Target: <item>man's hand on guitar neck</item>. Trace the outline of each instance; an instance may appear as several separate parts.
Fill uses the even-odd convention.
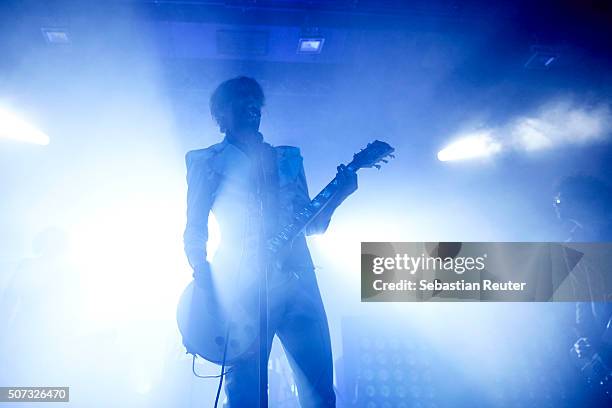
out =
[[[573,347],[576,354],[579,359],[588,358],[586,357],[591,357],[594,352],[591,343],[587,337],[580,337],[575,343]]]
[[[357,175],[355,171],[349,169],[344,165],[342,164],[337,167],[337,174],[334,181],[335,183],[335,190],[330,198],[328,202],[322,210],[311,223],[309,229],[310,233],[308,235],[323,233],[327,228],[330,222],[332,216],[336,208],[350,195],[358,189]]]
[[[357,174],[355,171],[351,170],[343,164],[342,164],[337,167],[337,172],[336,179],[338,182],[338,191],[336,194],[336,201],[339,203],[343,201],[347,197],[358,189],[358,183]]]

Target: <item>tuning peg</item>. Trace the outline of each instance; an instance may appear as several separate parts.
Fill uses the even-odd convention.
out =
[[[390,159],[391,158],[395,158],[395,155],[391,154],[389,154]]]
[[[374,167],[378,169],[379,171],[381,167],[381,166],[382,165],[375,164]]]
[[[381,161],[384,163],[388,163],[388,160],[382,159]]]

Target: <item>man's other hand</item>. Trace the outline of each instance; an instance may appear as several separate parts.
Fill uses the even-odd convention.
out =
[[[196,285],[202,289],[207,291],[212,289],[212,274],[210,265],[206,260],[205,262],[194,267],[193,277]]]

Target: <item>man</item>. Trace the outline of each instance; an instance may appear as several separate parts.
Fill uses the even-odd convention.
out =
[[[602,181],[594,177],[583,175],[577,175],[564,178],[558,185],[553,199],[553,203],[557,216],[567,230],[566,242],[609,242],[612,238],[612,190]],[[589,267],[587,262],[580,262],[576,269],[578,274],[573,281],[577,292],[581,294],[588,293],[590,302],[578,302],[577,307],[576,323],[578,332],[585,337],[593,337],[597,330],[595,326],[601,326],[606,324],[610,316],[610,306],[606,301],[611,300],[605,290],[610,287],[610,282],[605,282],[607,271],[599,271]]]
[[[573,274],[574,291],[581,301],[576,302],[575,311],[575,328],[578,338],[573,348],[576,356],[586,364],[592,361],[593,357],[600,358],[603,365],[608,366],[603,371],[609,371],[612,366],[612,356],[611,331],[606,327],[612,318],[612,298],[608,290],[612,285],[608,272],[592,267],[587,260],[582,259],[577,265]],[[567,242],[609,242],[612,237],[612,190],[602,181],[593,177],[581,175],[564,178],[556,188],[553,204],[558,218],[568,230]],[[592,395],[596,399],[602,397],[609,401],[612,395]]]
[[[208,214],[212,210],[220,227],[221,241],[211,268],[258,258],[262,243],[282,226],[290,221],[294,213],[310,201],[299,148],[288,146],[273,147],[264,141],[259,129],[264,98],[260,85],[252,78],[238,77],[222,82],[209,99],[211,113],[225,137],[223,141],[201,150],[189,151],[186,156],[188,189],[187,206],[187,223],[184,235],[185,250],[197,284],[206,287],[212,273],[206,252]],[[281,268],[283,277],[294,277],[279,290],[269,289],[267,296],[269,314],[267,342],[269,352],[274,334],[279,337],[291,363],[298,388],[300,402],[303,407],[335,407],[331,349],[328,325],[316,280],[314,269],[304,235],[322,233],[327,229],[334,209],[357,188],[357,175],[341,165],[338,169],[339,189],[328,206],[313,221],[303,233],[292,242]],[[226,392],[229,407],[254,406],[259,397],[258,362],[256,358],[245,358],[232,366],[226,377]],[[267,287],[274,288],[277,275],[272,275]]]

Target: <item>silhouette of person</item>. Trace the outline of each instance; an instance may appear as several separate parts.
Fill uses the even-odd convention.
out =
[[[291,146],[272,146],[264,141],[259,129],[264,98],[262,88],[253,78],[238,77],[222,82],[210,98],[211,113],[225,137],[222,141],[207,148],[188,152],[186,156],[188,189],[187,204],[187,221],[184,237],[185,252],[194,272],[196,283],[210,279],[211,267],[207,260],[206,248],[209,211],[214,213],[221,231],[221,240],[212,266],[240,258],[250,259],[257,256],[261,240],[267,238],[292,219],[293,214],[310,201],[300,150]],[[270,289],[268,293],[269,322],[268,355],[274,335],[278,336],[288,356],[295,376],[300,402],[303,407],[335,407],[332,357],[328,325],[305,235],[325,232],[336,207],[357,188],[357,173],[339,165],[337,177],[339,188],[327,207],[319,214],[302,234],[293,241],[282,267],[285,276],[297,276],[277,291]],[[234,407],[254,406],[259,397],[258,362],[256,358],[246,358],[232,366],[226,377],[227,406]]]

